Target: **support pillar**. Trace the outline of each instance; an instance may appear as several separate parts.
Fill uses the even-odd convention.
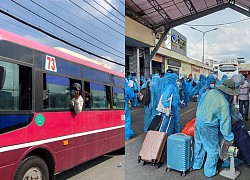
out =
[[[152,72],[152,68],[150,56],[150,47],[146,47],[148,48],[144,48],[145,50],[144,66],[144,75],[145,77],[149,77]]]

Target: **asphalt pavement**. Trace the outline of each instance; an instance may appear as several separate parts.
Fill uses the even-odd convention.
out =
[[[56,180],[108,180],[125,180],[125,157],[124,152],[120,151],[114,151],[114,152],[98,157],[92,160],[75,167],[69,170],[63,172],[57,175],[56,176]]]
[[[142,105],[137,107],[131,107],[132,123],[132,128],[135,133],[132,139],[126,142],[126,149],[125,153],[126,153],[125,159],[126,163],[126,180],[149,180],[156,179],[158,180],[163,179],[180,180],[184,179],[189,180],[200,180],[207,179],[203,172],[203,168],[199,170],[192,171],[187,173],[185,177],[181,177],[181,173],[177,171],[171,170],[168,174],[166,171],[166,164],[165,160],[160,168],[158,168],[149,163],[143,166],[143,163],[138,164],[138,155],[142,144],[145,137],[146,133],[143,132],[143,125],[144,109]],[[195,117],[196,110],[197,104],[196,102],[190,102],[188,106],[180,110],[180,115],[181,119],[180,124],[180,128],[183,129],[186,123]],[[236,167],[236,170],[241,173],[237,180],[243,180],[250,179],[250,168],[244,163],[241,165]],[[219,180],[224,180],[228,179],[218,175],[208,179]],[[218,163],[218,168],[219,172],[223,170],[222,163],[220,159]],[[250,122],[246,122],[245,125],[247,130],[250,130]]]

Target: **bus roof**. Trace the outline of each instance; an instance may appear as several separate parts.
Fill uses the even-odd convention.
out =
[[[15,34],[2,29],[0,29],[0,40],[4,40],[8,41],[33,49],[47,53],[50,55],[58,56],[58,57],[80,64],[97,69],[108,73],[123,77],[125,77],[125,74],[123,73],[118,72],[104,67],[90,62],[85,60],[71,55],[63,52],[54,48],[47,46],[44,45],[34,41]]]

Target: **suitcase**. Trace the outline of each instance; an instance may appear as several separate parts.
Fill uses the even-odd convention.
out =
[[[147,131],[151,130],[159,131],[162,121],[162,118],[161,113],[160,115],[156,115],[153,119],[149,126],[147,130],[149,130]]]
[[[170,114],[170,116],[168,124],[166,130],[166,132],[159,132],[163,124],[164,120],[164,117],[163,119],[160,126],[159,131],[154,131],[152,130],[148,131],[146,136],[143,142],[142,147],[139,154],[138,158],[138,162],[139,164],[142,160],[144,165],[148,162],[153,163],[153,167],[154,166],[157,164],[158,164],[158,168],[160,167],[164,159],[166,151],[166,146],[167,132],[172,118],[172,114]]]
[[[151,131],[148,131],[143,143],[142,146],[141,150],[138,157],[138,163],[140,163],[142,159],[143,163],[144,166],[147,162],[153,163],[153,165],[154,167],[157,163],[159,168],[161,166],[164,154],[165,153],[163,153],[166,146],[166,140],[167,134],[164,132],[155,131],[149,130]]]
[[[169,136],[167,140],[167,167],[166,171],[168,172],[172,169],[177,171],[181,171],[181,175],[183,178],[186,174],[186,171],[191,169],[191,168],[193,164],[193,150],[194,146],[193,137],[191,136],[180,133],[176,133]]]
[[[239,150],[241,155],[242,155],[244,162],[246,162],[250,167],[250,137],[248,132],[245,128],[244,122],[241,120],[240,120],[233,124],[232,132],[234,133],[234,142],[236,146]]]
[[[186,124],[182,131],[183,134],[189,135],[193,137],[194,137],[194,131],[195,127],[194,129],[195,123],[196,118],[193,118],[192,120],[187,123]]]

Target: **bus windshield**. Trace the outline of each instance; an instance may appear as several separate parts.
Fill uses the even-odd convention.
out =
[[[233,72],[237,70],[237,67],[236,66],[232,66],[226,65],[228,66],[223,66],[219,67],[219,70],[223,72]]]

